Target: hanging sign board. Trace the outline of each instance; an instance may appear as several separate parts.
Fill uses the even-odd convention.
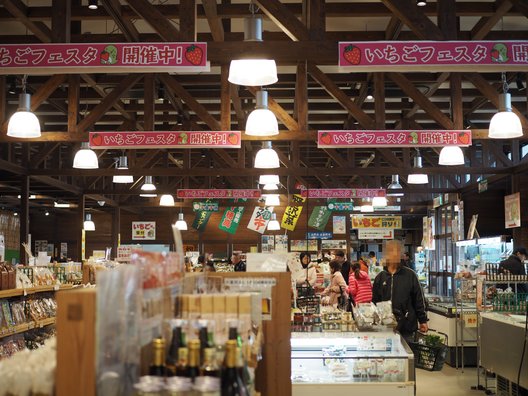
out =
[[[488,187],[488,183],[487,179],[485,179],[478,182],[478,193],[482,193],[486,191],[487,191]]]
[[[271,218],[271,214],[275,208],[271,207],[255,207],[254,211],[250,220],[247,227],[249,229],[263,234],[266,229],[269,222]]]
[[[156,222],[152,221],[146,222],[132,222],[132,240],[156,240]]]
[[[402,229],[402,216],[374,216],[352,215],[352,228],[357,229]]]
[[[327,205],[329,210],[334,211],[353,211],[354,207],[354,206],[353,202],[332,202]]]
[[[184,199],[198,199],[202,198],[219,199],[244,198],[257,199],[261,197],[261,191],[256,189],[178,189],[177,192],[177,198]]]
[[[516,193],[504,197],[505,219],[505,228],[512,228],[521,227],[521,220],[520,197],[520,193]]]
[[[336,234],[345,234],[346,232],[346,216],[333,216],[333,233]]]
[[[226,209],[221,220],[219,225],[219,229],[227,232],[231,234],[235,234],[240,222],[242,215],[244,212],[244,207],[231,207]]]
[[[322,240],[328,239],[332,239],[333,237],[332,233],[330,232],[307,232],[306,235],[306,239],[310,240],[315,239],[324,239]]]
[[[382,197],[386,196],[386,189],[308,189],[301,191],[301,196],[306,197],[311,199],[328,198],[361,198],[378,197]]]
[[[282,218],[281,224],[281,228],[288,230],[293,231],[300,216],[303,208],[302,206],[287,206]]]
[[[241,148],[241,131],[154,131],[126,131],[124,132],[89,132],[89,141],[91,149],[138,149],[142,148],[146,149],[165,148]]]
[[[358,239],[394,239],[394,230],[392,229],[359,229],[358,232]]]
[[[443,147],[447,145],[466,147],[472,145],[472,135],[470,130],[362,130],[350,130],[334,131],[326,130],[324,131],[318,131],[318,148],[339,148],[362,147],[370,147],[374,148],[383,147]]]
[[[207,59],[207,43],[203,42],[168,42],[164,43],[103,43],[31,44],[0,45],[0,74],[43,74],[110,73],[146,73],[167,72],[171,73],[184,72],[208,72],[210,68]]]
[[[308,221],[308,226],[316,229],[320,231],[324,230],[327,224],[332,212],[325,206],[316,206],[313,210]]]
[[[528,41],[378,41],[374,42],[339,42],[338,48],[339,54],[339,67],[347,72],[358,71],[378,72],[383,71],[436,70],[447,71],[475,71],[484,72],[505,70],[516,71],[525,70],[528,66]]]
[[[192,228],[193,228],[200,232],[204,231],[211,215],[213,213],[210,211],[205,211],[201,210],[196,212],[195,218],[192,224]]]
[[[219,208],[219,206],[218,202],[193,202],[192,206],[194,212],[201,211],[203,211],[218,212]]]

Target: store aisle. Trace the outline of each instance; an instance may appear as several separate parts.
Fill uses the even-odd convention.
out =
[[[471,386],[476,385],[477,377],[476,373],[476,368],[465,368],[463,372],[455,369],[445,364],[441,372],[432,372],[420,369],[416,369],[417,387],[417,396],[461,396],[472,395],[474,396],[485,395],[484,391],[471,390]]]

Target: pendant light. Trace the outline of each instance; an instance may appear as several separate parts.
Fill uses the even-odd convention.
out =
[[[280,206],[280,201],[279,194],[263,194],[263,195],[265,198],[265,206]]]
[[[151,176],[145,176],[143,185],[141,186],[141,190],[144,191],[155,191],[156,189],[156,187],[153,182],[153,177]]]
[[[167,207],[171,207],[175,206],[175,203],[174,198],[172,195],[168,194],[165,194],[161,196],[159,204],[161,206]]]
[[[271,136],[279,134],[278,123],[274,113],[268,109],[268,92],[260,90],[256,94],[256,108],[249,115],[247,120],[245,134],[252,136]]]
[[[175,224],[175,228],[176,228],[181,231],[185,231],[189,229],[188,228],[186,221],[184,219],[184,214],[180,212],[178,215],[178,219]]]
[[[278,185],[276,184],[265,184],[263,187],[264,190],[278,190]]]
[[[268,223],[267,230],[270,231],[275,231],[280,230],[280,224],[277,219],[276,217],[276,213],[273,213],[272,212],[270,221]]]
[[[417,0],[416,3],[416,4],[418,7],[422,7],[426,6],[426,0]]]
[[[502,74],[503,90],[503,94],[499,94],[499,112],[493,116],[490,122],[488,136],[489,138],[500,139],[509,139],[523,136],[522,126],[519,117],[512,111],[511,98],[511,94],[508,93],[508,85],[504,71]]]
[[[255,159],[254,167],[262,169],[270,169],[279,168],[280,164],[278,156],[276,152],[272,149],[272,145],[270,141],[266,141],[262,143],[262,148],[257,153]]]
[[[392,177],[391,182],[387,188],[387,196],[399,197],[404,196],[404,192],[394,192],[390,190],[399,190],[403,189],[403,188],[399,182],[399,175],[392,175]]]
[[[83,227],[85,231],[95,231],[95,225],[93,221],[92,220],[90,212],[85,215],[85,220],[83,224]]]
[[[374,197],[372,200],[372,206],[375,207],[386,207],[387,205],[387,199],[384,195],[383,197]]]
[[[439,160],[438,164],[441,165],[453,166],[454,165],[465,165],[465,160],[464,155],[461,148],[457,146],[446,146],[442,148],[439,156]]]
[[[96,154],[90,147],[88,142],[81,142],[81,148],[76,152],[73,163],[73,168],[80,169],[98,169],[98,159]]]
[[[372,202],[370,198],[365,198],[360,208],[360,212],[363,213],[370,213],[374,212],[374,208]]]
[[[98,8],[98,0],[89,0],[89,3],[88,8],[92,10],[97,10]]]
[[[7,131],[7,136],[18,138],[37,138],[41,136],[41,130],[38,118],[36,116],[31,110],[31,95],[26,92],[26,84],[27,76],[24,76],[22,80],[22,92],[19,96],[19,107],[9,120]]]
[[[272,84],[278,81],[276,64],[274,60],[266,59],[252,59],[247,59],[231,60],[228,81],[233,84],[249,86],[260,86]],[[250,8],[252,16],[244,19],[244,41],[262,41],[262,19],[254,14],[256,6],[251,1]]]
[[[428,174],[418,173],[408,174],[407,184],[428,184]],[[422,158],[420,155],[419,151],[417,149],[417,154],[415,158],[414,159],[414,169],[415,169],[419,172],[419,169],[422,169]]]
[[[129,183],[133,183],[133,176],[129,175],[114,175],[113,178],[113,183],[124,184]],[[120,156],[116,164],[116,169],[127,170],[128,170],[128,161],[126,156]]]
[[[279,176],[277,175],[260,175],[259,180],[259,184],[267,185],[268,184],[276,184],[276,185],[280,184]]]

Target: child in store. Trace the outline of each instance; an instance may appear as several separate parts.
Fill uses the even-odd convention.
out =
[[[348,291],[350,298],[352,298],[355,306],[358,303],[367,303],[372,301],[372,286],[368,272],[361,269],[360,263],[354,263],[351,268],[348,287]]]

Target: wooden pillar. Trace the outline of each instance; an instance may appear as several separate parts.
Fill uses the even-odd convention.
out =
[[[76,229],[77,241],[77,253],[78,261],[82,261],[83,252],[82,251],[82,235],[84,227],[85,211],[85,195],[81,194],[78,198],[77,221]]]
[[[231,90],[230,84],[228,80],[229,71],[229,67],[226,63],[221,66],[221,105],[221,130],[226,131],[231,130]]]
[[[21,177],[21,188],[20,211],[20,243],[24,242],[28,242],[29,228],[29,195],[30,181],[29,176],[26,175]],[[24,264],[28,264],[28,258],[25,252],[25,250],[20,244],[20,263]]]
[[[308,131],[308,102],[307,65],[305,61],[297,63],[296,83],[295,92],[294,113],[294,117],[297,121],[299,126],[299,130],[304,131]]]
[[[154,74],[149,73],[144,75],[144,127],[146,131],[155,131],[155,102],[154,98],[155,78]],[[135,151],[134,149],[130,151]]]
[[[71,10],[72,0],[52,0],[52,7],[53,10],[52,15],[52,41],[59,43],[67,43],[71,41]]]
[[[180,0],[180,36],[182,41],[196,41],[196,36],[197,34],[196,29],[197,11],[196,7],[195,0]]]
[[[386,125],[385,106],[385,95],[384,78],[384,74],[380,72],[381,73],[374,73],[373,76],[374,83],[375,113],[375,121],[377,129],[385,129]]]
[[[116,207],[115,206],[114,211],[112,218],[112,257],[117,257],[117,250],[119,245],[120,239],[120,225],[121,227],[120,220],[121,211],[120,207]]]

